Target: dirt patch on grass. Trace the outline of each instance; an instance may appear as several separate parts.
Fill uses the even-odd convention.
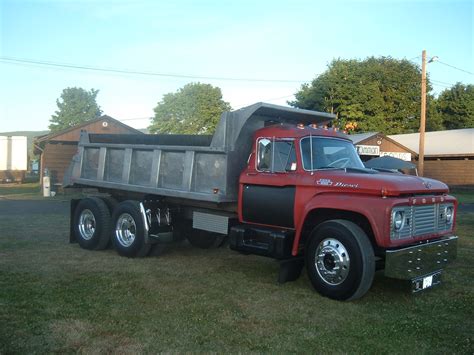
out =
[[[91,322],[75,319],[55,320],[51,325],[51,332],[54,336],[54,344],[56,342],[58,351],[76,351],[81,353],[94,354],[114,353],[115,354],[134,354],[143,352],[144,349],[142,345],[134,341],[127,336],[121,336],[99,329]]]

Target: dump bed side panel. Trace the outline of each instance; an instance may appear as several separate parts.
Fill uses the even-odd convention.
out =
[[[70,174],[65,180],[66,185],[81,185],[115,189],[158,195],[194,199],[215,202],[230,202],[235,201],[227,196],[227,156],[224,151],[207,147],[166,146],[90,143],[87,133],[83,133],[79,147],[78,154],[74,157]]]
[[[240,173],[245,166],[249,156],[255,131],[269,124],[286,123],[317,123],[328,122],[335,117],[330,114],[260,103],[232,112],[224,112],[213,136],[185,135],[101,135],[82,133],[78,153],[74,158],[69,171],[65,176],[64,185],[69,186],[79,185],[123,190],[156,195],[214,202],[236,202],[238,193],[238,181]]]

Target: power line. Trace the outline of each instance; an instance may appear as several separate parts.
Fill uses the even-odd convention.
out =
[[[433,86],[435,86],[448,89],[452,87],[453,86],[449,86],[442,84],[440,84],[432,83]]]
[[[430,81],[434,83],[444,84],[447,85],[452,86],[456,85],[454,83],[450,83],[437,80],[431,79]]]
[[[154,117],[136,117],[138,118],[133,118],[117,119],[120,121],[131,121],[140,120],[151,119]]]
[[[258,101],[262,102],[268,102],[283,99],[287,98],[294,97],[294,94],[290,94],[292,95],[287,95],[283,96],[270,98],[261,100]],[[237,105],[237,107],[233,110],[238,110],[244,107],[251,105],[255,103],[255,100],[254,102],[243,105]]]
[[[460,68],[449,64],[441,61],[439,60],[437,60],[435,61],[443,65],[450,67],[459,71],[461,71],[471,75],[474,75],[474,73],[467,70],[463,69]]]
[[[124,69],[100,67],[63,63],[35,60],[23,59],[17,58],[0,56],[0,62],[7,64],[27,64],[37,66],[44,66],[48,67],[61,68],[85,70],[101,72],[105,72],[132,75],[152,76],[191,79],[215,80],[226,81],[257,82],[269,82],[292,83],[303,83],[309,81],[307,80],[270,79],[254,78],[221,77],[207,76],[180,74],[163,73],[155,72]]]
[[[417,59],[421,57],[419,54],[418,56],[416,56],[412,58],[408,59],[408,61],[414,61],[412,60]]]

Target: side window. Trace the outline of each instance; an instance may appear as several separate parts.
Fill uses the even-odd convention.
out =
[[[257,166],[257,170],[262,171],[270,171],[272,158],[272,143],[269,139],[263,138],[258,141]]]
[[[289,140],[283,140],[273,141],[267,138],[263,138],[258,141],[257,164],[257,170],[261,171],[278,172],[296,171],[296,154],[294,144],[294,142]]]

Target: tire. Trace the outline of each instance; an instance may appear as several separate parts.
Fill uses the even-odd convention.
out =
[[[118,204],[114,210],[112,217],[112,228],[111,237],[113,245],[119,255],[129,257],[144,257],[150,252],[151,244],[145,242],[146,240],[146,229],[141,215],[139,202],[128,200]]]
[[[217,233],[214,233],[202,230],[194,229],[191,228],[187,234],[187,238],[189,242],[192,246],[197,247],[203,249],[217,248],[224,244],[225,236]]]
[[[187,237],[192,231],[192,221],[184,219],[174,219],[173,222],[173,240],[176,241],[183,241],[188,238]]]
[[[308,274],[314,288],[322,295],[331,299],[348,301],[357,299],[363,296],[371,288],[375,272],[375,260],[373,248],[365,232],[358,225],[346,220],[331,220],[321,224],[312,231],[305,253],[305,261]]]
[[[110,212],[110,214],[111,216],[114,210],[118,204],[118,202],[115,198],[107,196],[103,197],[100,198],[105,202]]]
[[[78,204],[74,213],[74,231],[75,237],[78,243],[82,248],[90,250],[102,250],[106,248],[110,239],[110,213],[108,207],[102,199],[95,197],[90,197],[81,200]]]
[[[100,199],[102,199],[104,201],[108,208],[110,215],[111,217],[112,215],[114,210],[118,204],[118,201],[114,198],[110,196],[101,196]],[[112,242],[110,236],[110,232],[109,234],[109,240],[107,244],[104,249],[108,249],[113,247],[112,244]],[[112,228],[112,223],[110,220],[110,225]]]

